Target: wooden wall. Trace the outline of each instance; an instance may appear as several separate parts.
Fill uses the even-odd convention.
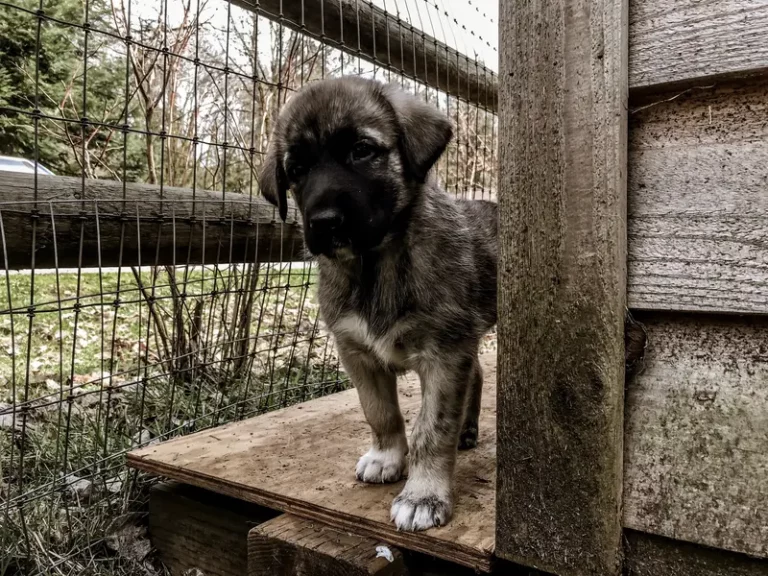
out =
[[[768,313],[768,116],[768,80],[754,80],[730,85],[720,83],[694,88],[685,93],[665,94],[649,102],[634,104],[630,111],[628,206],[628,299],[630,308],[646,310],[762,314]]]
[[[625,414],[624,526],[635,530],[768,559],[768,155],[768,3],[764,0],[630,0],[630,87],[628,199],[628,305],[647,329],[648,343],[643,366],[627,384]]]
[[[626,416],[624,523],[626,527],[687,541],[768,558],[768,318],[649,313],[639,317],[648,331],[648,345],[643,367],[627,386]]]
[[[601,437],[594,414],[608,415],[610,392],[625,383],[604,370],[588,402],[570,402],[569,409],[593,416],[564,418],[557,411],[555,374],[574,391],[589,389],[590,370],[561,370],[581,360],[595,367],[606,359],[561,338],[561,357],[540,362],[535,357],[569,320],[535,304],[583,286],[555,265],[548,281],[533,283],[544,254],[566,255],[567,230],[592,225],[598,255],[615,239],[605,238],[605,219],[588,218],[578,206],[591,206],[607,218],[616,207],[605,199],[605,186],[615,174],[581,189],[555,186],[552,173],[568,174],[575,166],[561,162],[583,143],[578,134],[609,134],[611,123],[598,103],[612,90],[587,72],[615,67],[616,39],[598,26],[628,8],[628,122],[626,180],[626,305],[648,334],[644,358],[625,386],[623,439],[600,445],[601,454],[579,466],[558,467],[564,458],[535,437],[529,440],[532,454],[565,486],[564,473],[577,493],[605,471],[602,467],[618,445],[624,456],[622,523],[635,540],[625,538],[627,574],[768,574],[768,0],[574,0],[563,10],[560,3],[503,3],[500,18],[500,208],[501,212],[500,315],[520,313],[514,304],[524,286],[535,289],[522,299],[534,309],[511,320],[500,317],[499,366],[499,491],[527,485],[532,470],[522,459],[502,461],[519,453],[520,416],[533,411],[550,446],[553,438],[583,458],[580,442]],[[537,548],[538,510],[545,510],[553,526],[570,520],[555,504],[564,497],[534,490],[528,511],[517,504],[523,499],[498,495],[497,548],[502,556],[563,574],[603,574],[594,562],[568,563],[569,539],[557,537]],[[554,38],[561,49],[588,29],[591,51],[526,55],[519,47]],[[542,227],[533,211],[519,210],[521,202],[546,210],[551,199],[561,208]],[[593,115],[569,136],[566,123],[587,107]],[[551,83],[538,85],[538,97],[526,93],[524,82],[550,73]],[[558,101],[558,89],[574,73],[583,83]],[[566,332],[583,333],[581,322],[595,322],[593,315],[572,318]],[[691,560],[691,544],[714,551],[705,560]],[[509,142],[535,121],[528,142]],[[587,499],[570,498],[583,519]],[[522,365],[532,366],[521,380],[511,370]],[[614,262],[607,278],[621,277],[621,266]],[[613,520],[608,507],[602,509],[605,529]],[[604,300],[592,303],[604,312],[611,309]],[[581,290],[586,302],[594,298],[594,290]],[[537,149],[537,142],[548,141],[550,152]],[[590,165],[582,163],[576,169],[589,174]],[[589,552],[598,555],[606,550],[593,545]],[[525,334],[540,335],[530,345]],[[541,326],[551,327],[544,339]]]

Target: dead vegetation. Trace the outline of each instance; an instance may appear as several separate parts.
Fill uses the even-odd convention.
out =
[[[153,574],[141,514],[146,498],[146,480],[123,467],[123,454],[132,448],[255,414],[345,387],[330,339],[322,330],[312,295],[315,272],[311,266],[270,265],[172,270],[151,270],[7,275],[0,305],[0,365],[0,513],[1,574],[115,574],[140,568]]]

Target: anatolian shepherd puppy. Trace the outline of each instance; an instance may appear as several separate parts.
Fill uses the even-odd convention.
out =
[[[458,201],[435,184],[429,173],[453,136],[450,122],[440,111],[392,86],[359,78],[321,80],[305,87],[289,100],[276,122],[260,180],[261,192],[277,207],[284,221],[287,213],[287,190],[291,190],[302,217],[306,245],[319,262],[319,299],[321,315],[337,341],[342,363],[356,388],[372,434],[372,448],[357,461],[356,478],[369,483],[396,482],[404,475],[407,454],[411,454],[407,482],[391,506],[391,517],[399,530],[422,530],[448,523],[452,513],[452,486],[457,449],[476,446],[482,382],[477,350],[482,337],[496,323],[497,209],[490,201]],[[396,375],[412,370],[420,375],[423,403],[408,443],[396,391]]]

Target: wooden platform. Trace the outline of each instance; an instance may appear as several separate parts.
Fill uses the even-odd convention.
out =
[[[418,533],[398,532],[388,518],[391,501],[400,491],[404,482],[387,485],[369,485],[355,480],[354,471],[357,460],[369,447],[369,431],[354,389],[253,418],[147,447],[128,454],[128,464],[135,468],[313,520],[365,536],[376,537],[406,549],[422,552],[483,571],[489,571],[494,547],[495,507],[496,356],[491,354],[482,359],[485,375],[479,444],[476,449],[460,453],[457,466],[457,488],[454,518],[447,526]],[[420,406],[420,386],[415,375],[401,379],[400,404],[409,427],[413,425]]]

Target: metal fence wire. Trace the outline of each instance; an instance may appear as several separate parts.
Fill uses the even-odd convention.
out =
[[[455,137],[435,171],[449,193],[489,198],[496,187],[495,3],[478,0],[162,0],[0,0],[0,508],[0,574],[159,574],[144,529],[149,479],[124,467],[124,454],[133,448],[250,416],[342,389],[348,385],[314,300],[315,264],[304,257],[300,229],[294,214],[282,225],[273,207],[258,197],[257,176],[272,124],[283,103],[304,84],[327,76],[359,75],[397,83],[444,110],[454,123]]]

